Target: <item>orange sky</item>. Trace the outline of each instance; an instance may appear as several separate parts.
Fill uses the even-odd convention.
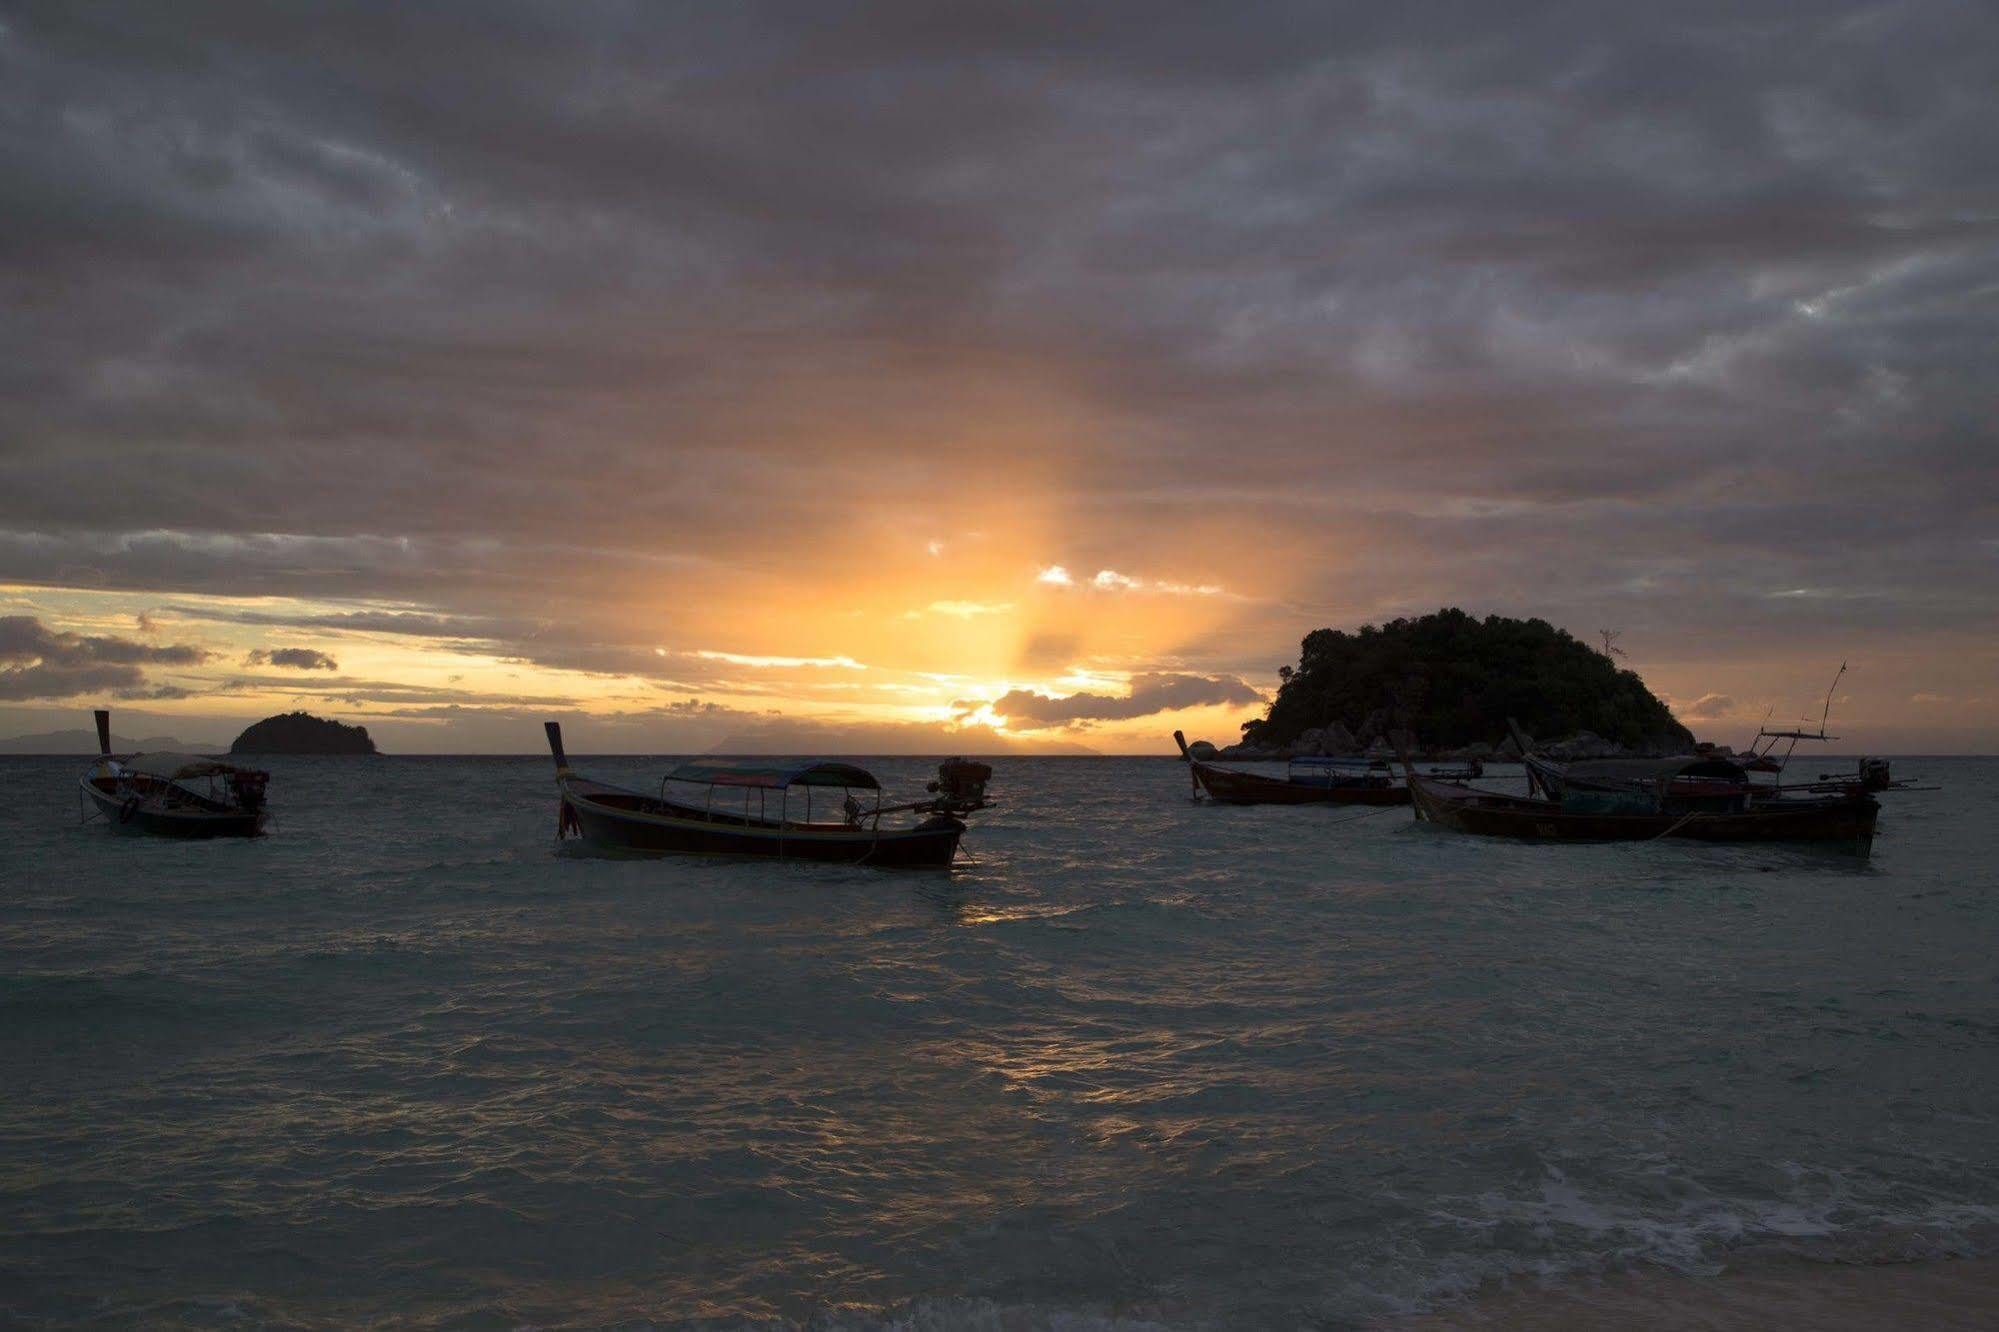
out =
[[[583,748],[667,753],[721,748],[767,752],[985,751],[1167,753],[1172,729],[1226,743],[1262,706],[1284,652],[1274,633],[1291,608],[1188,571],[1165,577],[1003,558],[1004,538],[984,533],[927,539],[919,553],[832,592],[760,578],[776,610],[758,617],[734,603],[677,606],[672,636],[592,656],[464,637],[327,627],[345,616],[427,616],[425,607],[287,598],[162,597],[86,590],[15,587],[0,592],[0,614],[33,616],[56,632],[199,650],[200,661],[146,666],[143,687],[85,699],[115,708],[121,734],[173,734],[184,740],[225,743],[249,719],[295,707],[366,724],[388,750],[517,752],[534,747],[542,717],[563,717]],[[1985,659],[1943,669],[1926,655],[1860,652],[1836,696],[1833,730],[1858,748],[1950,752],[1962,718],[1990,717]],[[1776,649],[1752,658],[1673,660],[1670,645],[1654,645],[1662,664],[1647,667],[1644,642],[1625,634],[1637,665],[1699,735],[1740,745],[1771,710],[1779,722],[1815,714],[1833,667]],[[84,707],[0,707],[18,733],[81,726]],[[1213,643],[1271,641],[1268,668],[1217,669]],[[644,617],[644,598],[618,614]]]

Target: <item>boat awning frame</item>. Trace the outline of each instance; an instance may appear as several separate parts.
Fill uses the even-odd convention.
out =
[[[756,765],[696,760],[684,764],[667,774],[665,780],[705,785],[781,789],[797,786],[836,787],[881,790],[880,784],[872,774],[854,765],[835,762],[815,762],[799,764]]]

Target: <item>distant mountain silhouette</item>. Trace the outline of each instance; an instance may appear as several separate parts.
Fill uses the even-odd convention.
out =
[[[378,753],[365,728],[316,717],[301,711],[266,718],[245,729],[230,747],[229,754],[370,755]]]
[[[99,752],[96,734],[90,730],[74,729],[0,738],[0,754],[17,755],[67,755],[94,756]],[[219,753],[224,747],[217,741],[185,741],[169,736],[155,736],[138,739],[112,735],[112,752],[123,754],[146,752]]]

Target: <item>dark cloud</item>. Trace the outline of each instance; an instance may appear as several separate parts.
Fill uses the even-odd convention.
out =
[[[400,635],[428,638],[489,639],[532,637],[542,626],[534,622],[485,617],[457,616],[407,611],[353,611],[310,614],[290,614],[173,604],[162,609],[180,618],[250,625],[325,629],[338,631]]]
[[[177,685],[168,684],[123,691],[116,696],[122,700],[154,701],[191,699],[203,696],[208,691]]]
[[[1246,671],[1311,625],[1448,602],[1734,644],[1764,630],[1929,635],[1990,614],[1999,454],[1988,387],[1999,264],[1999,13],[1972,0],[1591,7],[1565,3],[947,5],[206,7],[198,24],[161,5],[13,5],[0,31],[0,439],[0,577],[29,583],[400,603],[405,609],[225,619],[499,645],[503,656],[709,687],[686,659],[647,666],[638,621],[675,649],[676,603],[637,620],[638,588],[712,589],[715,569],[763,571],[774,543],[821,553],[868,512],[933,515],[981,487],[1038,477],[1077,548],[1048,551],[1074,569],[1149,569],[1202,557],[1234,588],[1273,599],[1176,659],[1190,671]],[[1030,640],[1019,665],[1060,666],[1068,634]]]
[[[1130,719],[1167,711],[1219,704],[1249,705],[1264,701],[1260,693],[1237,678],[1160,673],[1134,675],[1127,695],[1117,696],[1083,692],[1057,699],[1028,690],[1012,690],[990,704],[992,712],[1012,725],[1028,728],[1043,728],[1089,721]],[[962,700],[954,706],[970,711],[980,706],[977,700]]]
[[[91,636],[48,629],[35,615],[0,616],[0,699],[64,698],[109,690],[127,697],[168,697],[160,692],[140,692],[146,680],[140,666],[151,664],[195,666],[210,656],[204,649],[190,645],[153,646],[113,636]]]
[[[254,649],[246,655],[245,664],[253,666],[267,665],[307,671],[318,670],[338,670],[338,662],[325,652],[310,648],[279,648],[275,649]]]
[[[319,700],[357,706],[432,705],[464,704],[516,708],[569,708],[574,701],[566,696],[486,692],[344,676],[325,678],[277,675],[239,675],[225,678],[211,687],[216,694],[268,693],[298,700]]]

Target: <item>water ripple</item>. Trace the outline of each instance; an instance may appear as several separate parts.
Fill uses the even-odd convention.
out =
[[[545,764],[511,760],[278,761],[282,832],[256,843],[176,847],[75,826],[69,761],[0,760],[0,1069],[0,1318],[30,1324],[557,1325],[1024,1327],[1344,1326],[1449,1300],[1493,1277],[1644,1266],[1703,1272],[1759,1245],[1850,1262],[1992,1249],[1999,1198],[1999,992],[1991,959],[1998,824],[1980,804],[1999,764],[1958,759],[1918,765],[1947,790],[1891,807],[1874,860],[1694,844],[1551,848],[1476,841],[1388,817],[1349,821],[1322,810],[1192,808],[1173,762],[1003,759],[967,865],[951,877],[850,868],[590,857],[556,846]],[[660,762],[603,763],[606,778],[642,784]],[[920,764],[872,763],[899,790],[917,787]]]

